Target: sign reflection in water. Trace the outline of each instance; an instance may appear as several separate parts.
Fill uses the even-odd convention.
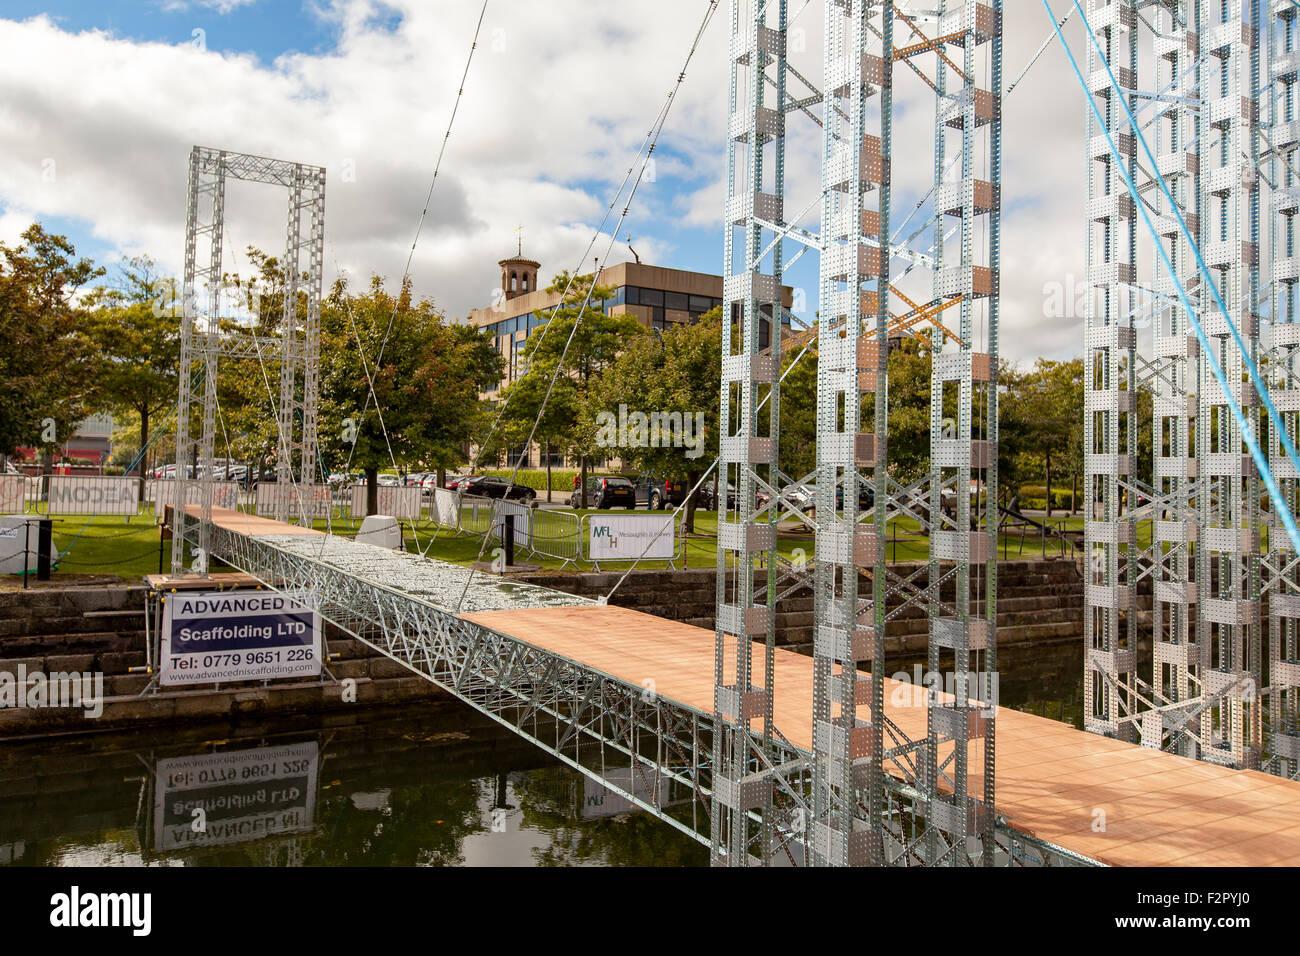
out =
[[[318,782],[319,748],[315,740],[304,743],[198,755],[158,760],[155,778],[154,847],[158,852],[223,845],[312,830],[314,822]]]
[[[78,740],[15,742],[0,747],[0,865],[36,866],[169,864],[238,866],[339,865],[379,866],[708,865],[708,849],[658,820],[587,788],[586,779],[487,719],[451,705],[373,711],[355,723],[339,725],[304,716],[289,726],[249,724],[232,736],[232,727],[145,729]]]

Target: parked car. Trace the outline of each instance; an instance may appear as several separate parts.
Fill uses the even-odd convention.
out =
[[[155,478],[170,479],[175,479],[177,476],[177,466],[173,463],[154,469],[153,475]],[[186,465],[185,470],[185,475],[191,479],[195,477],[195,468],[191,465]]]
[[[401,484],[401,480],[398,475],[390,474],[379,474],[377,477],[377,485],[387,487],[399,487]]]
[[[660,510],[666,507],[677,507],[685,501],[690,488],[686,482],[675,479],[661,479],[646,474],[636,478],[634,485],[637,505],[645,504],[649,510]]]
[[[816,504],[816,487],[813,483],[802,484],[794,483],[781,488],[781,498],[786,505],[802,512],[814,511]]]
[[[445,483],[444,487],[449,490],[457,490],[460,484],[474,479],[480,476],[448,476]]]
[[[715,504],[713,497],[713,488],[711,484],[701,488],[700,497],[700,506],[706,510],[714,510]],[[727,482],[725,491],[726,497],[726,507],[730,510],[735,510],[737,506],[736,488],[733,482]],[[770,499],[770,495],[765,490],[755,490],[755,507],[760,508],[766,505]]]
[[[424,476],[421,485],[423,495],[432,495],[435,490],[439,487],[437,473],[431,472]]]
[[[519,484],[510,485],[506,479],[493,476],[477,476],[460,481],[457,489],[464,494],[492,498],[502,498],[530,503],[536,499],[537,493],[535,489]]]
[[[587,507],[599,509],[611,509],[615,507],[625,507],[632,511],[637,505],[635,486],[630,480],[622,475],[589,476],[587,487]],[[581,505],[580,493],[575,490],[570,497],[571,506],[576,509]]]
[[[863,511],[871,508],[874,502],[874,492],[870,485],[864,482],[860,482],[858,490],[858,510]],[[836,490],[837,508],[843,508],[844,496],[844,490],[843,485],[839,485]]]

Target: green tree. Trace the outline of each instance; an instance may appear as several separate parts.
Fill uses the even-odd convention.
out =
[[[634,337],[604,375],[599,389],[593,392],[597,408],[591,413],[618,417],[620,405],[649,414],[659,412],[681,415],[684,428],[688,420],[696,440],[691,447],[660,442],[660,447],[651,447],[641,440],[618,444],[632,435],[620,435],[606,450],[616,451],[627,464],[660,478],[684,480],[692,490],[717,452],[722,327],[720,307],[703,315],[697,323],[679,325],[660,333]],[[687,501],[685,523],[687,533],[693,532],[697,493]],[[693,431],[701,423],[703,432]]]
[[[914,338],[904,338],[891,352],[888,361],[888,378],[889,382],[888,411],[889,419],[888,452],[892,477],[905,485],[926,474],[930,466],[931,418],[930,410],[932,361],[929,344]],[[955,415],[955,409],[945,409],[945,416]]]
[[[812,472],[816,468],[818,352],[815,345],[800,357],[803,348],[788,348],[784,350],[780,399],[780,437],[779,460],[781,471],[793,478],[799,478]]]
[[[1031,370],[1012,375],[1003,404],[1023,429],[1026,454],[1032,454],[1042,461],[1047,494],[1046,511],[1049,518],[1052,512],[1052,485],[1054,476],[1061,473],[1072,476],[1076,483],[1082,468],[1081,429],[1083,418],[1083,360],[1057,361],[1039,358]]]
[[[94,307],[87,317],[87,334],[94,347],[96,384],[95,409],[128,414],[139,421],[139,475],[147,475],[150,432],[153,417],[173,404],[177,399],[180,344],[180,316],[166,303],[176,301],[175,282],[159,276],[155,263],[146,256],[124,260],[117,287],[97,289],[90,300]]]
[[[0,243],[0,453],[12,455],[19,446],[44,446],[47,460],[52,448],[71,434],[77,422],[85,417],[94,386],[92,347],[84,333],[85,307],[77,301],[78,289],[105,272],[88,258],[77,258],[73,244],[66,237],[48,232],[37,222],[25,230],[17,247]],[[53,438],[43,421],[53,420]]]
[[[525,346],[528,366],[501,395],[507,403],[501,422],[502,443],[514,449],[525,443],[537,422],[534,440],[562,449],[580,460],[581,506],[586,506],[586,480],[589,459],[598,451],[595,413],[599,405],[599,385],[604,373],[637,338],[647,334],[635,316],[628,314],[607,314],[600,304],[614,297],[613,287],[593,286],[593,273],[575,277],[558,310],[535,313],[542,323]],[[566,270],[556,276],[546,291],[560,295],[571,282]]]
[[[336,283],[321,312],[321,396],[318,432],[323,455],[333,456],[340,466],[348,459],[367,474],[367,513],[377,510],[377,477],[381,467],[431,464],[441,469],[464,458],[465,449],[483,420],[484,408],[478,394],[500,378],[500,360],[486,335],[474,329],[450,324],[431,300],[412,301],[409,279],[396,299],[384,290],[382,278],[374,275],[365,295],[349,295],[342,279]]]

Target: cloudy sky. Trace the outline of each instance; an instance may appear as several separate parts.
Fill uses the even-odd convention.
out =
[[[479,13],[478,0],[4,0],[0,42],[0,241],[11,242],[35,219],[72,238],[81,252],[112,268],[123,255],[146,254],[178,273],[183,253],[186,163],[193,144],[320,164],[328,167],[326,282],[341,270],[356,279],[375,272],[395,282],[404,269]],[[416,288],[456,316],[489,302],[498,282],[496,260],[513,251],[520,223],[525,252],[543,263],[543,277],[577,265],[672,85],[708,6],[707,0],[491,0],[411,271]],[[1053,44],[1005,103],[1002,352],[1017,360],[1075,355],[1082,349],[1081,319],[1043,314],[1048,284],[1070,291],[1083,269],[1083,101],[1062,52]],[[660,140],[652,175],[641,187],[608,257],[612,263],[630,259],[625,235],[645,262],[714,273],[720,272],[729,10],[724,0],[705,33]],[[899,83],[900,114],[895,141],[896,223],[932,175],[932,97],[912,78]],[[275,250],[283,243],[283,194],[264,186],[231,186],[225,269],[246,270],[245,246]],[[816,196],[820,131],[808,120],[790,120],[787,213],[794,215]],[[1008,4],[1004,69],[1009,84],[1051,31],[1038,0]],[[822,1],[790,0],[792,59],[811,81],[821,83]],[[804,316],[816,309],[816,255],[806,255],[786,277],[804,291]],[[603,257],[608,234],[594,248]],[[816,229],[816,204],[806,222]]]

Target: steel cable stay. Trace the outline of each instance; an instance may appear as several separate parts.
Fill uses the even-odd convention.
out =
[[[288,449],[289,437],[285,435],[278,415],[275,414],[277,406],[275,401],[262,351],[262,344],[254,327],[250,326],[240,330],[251,339],[262,377],[268,400],[268,405],[272,412],[276,426],[277,444],[284,450]],[[292,468],[288,472],[298,506],[300,518],[305,527],[312,527],[313,518],[308,514],[307,506],[304,500],[302,482],[294,476]],[[238,267],[238,247],[232,236],[230,244],[234,265]],[[226,438],[227,458],[229,454],[229,436],[225,433],[224,418],[222,416],[222,431]],[[214,402],[216,412],[220,416],[219,396]],[[291,318],[287,315],[281,315],[281,321],[287,323]],[[209,321],[220,323],[220,317],[209,317]],[[309,486],[313,476],[307,475],[305,479]],[[281,362],[287,361],[288,357],[281,354]],[[253,501],[254,513],[256,513],[256,500]],[[232,233],[227,226],[225,232]],[[178,502],[178,506],[184,507],[183,503]],[[206,562],[208,555],[202,559]],[[317,452],[319,444],[317,440]],[[222,281],[219,276],[218,281]]]
[[[546,337],[550,328],[549,318],[553,318],[570,291],[587,257],[599,239],[603,229],[617,205],[648,145],[652,148],[656,129],[666,115],[673,99],[674,89],[668,95],[642,141],[618,188],[608,204],[600,221],[560,294],[560,302],[552,308],[548,320],[540,323],[541,332],[533,343],[532,350],[525,355],[525,369],[531,368],[531,360]],[[470,474],[476,469],[482,451],[490,442],[512,396],[508,395],[500,408],[489,429],[486,438],[480,443],[470,464]],[[645,160],[640,162],[642,169],[649,158],[648,151]]]
[[[1213,350],[1157,231],[1143,203],[1137,201],[1137,186],[1122,161],[1115,165],[1120,172],[1159,254],[1162,264],[1178,291],[1179,299],[1234,419],[1241,432],[1280,519],[1295,549],[1300,553],[1300,531],[1281,494],[1254,430],[1235,400],[1225,373]],[[1175,219],[1196,260],[1203,284],[1208,286],[1238,348],[1253,383],[1289,460],[1300,471],[1300,457],[1268,394],[1268,390],[1248,352],[1218,288],[1212,278],[1196,243],[1163,178],[1156,180],[1170,202]],[[1155,169],[1156,161],[1122,94],[1122,89],[1078,0],[1072,0],[1113,86],[1120,95],[1116,99],[1123,107],[1135,136]],[[1122,156],[1092,96],[1086,95],[1089,106],[1097,118],[1112,155],[1120,160]],[[1054,29],[1081,88],[1087,93],[1087,83],[1059,28]],[[1047,0],[1040,0],[1055,25],[1056,18]]]
[[[366,406],[362,413],[363,418],[367,411],[370,397],[374,399],[379,422],[389,459],[395,473],[399,471],[382,411],[375,388],[370,363],[366,360],[364,348],[347,295],[342,296],[344,312],[348,319],[358,351],[367,384],[367,399]],[[351,455],[355,452],[356,442],[354,441],[351,446],[347,463],[349,467],[345,467],[344,474],[350,474]],[[415,523],[412,518],[411,523],[412,542],[418,542]],[[342,277],[344,273],[335,257],[336,272]],[[401,519],[395,519],[400,529]],[[322,540],[321,548],[323,553],[325,544]],[[360,428],[361,422],[357,422],[357,427]],[[383,348],[379,351],[382,358]],[[329,527],[332,529],[332,519]],[[376,359],[377,364],[381,359]]]
[[[608,204],[602,217],[559,296],[559,302],[551,308],[549,318],[539,323],[540,335],[531,338],[533,342],[531,351],[526,352],[524,361],[525,369],[522,378],[528,375],[532,367],[532,360],[548,335],[551,325],[550,321],[562,306],[581,271],[582,266],[599,239],[604,228],[638,167],[643,171],[657,140],[657,129],[661,128],[673,101],[676,90],[684,76],[684,72],[676,85],[669,93],[641,143],[621,183]],[[483,442],[479,443],[470,464],[470,474],[474,473],[483,452],[488,446],[513,396],[513,392],[506,396],[490,426]],[[717,0],[711,0],[710,12],[716,7]],[[704,26],[713,13],[707,12]],[[616,237],[619,230],[615,228],[612,235]],[[643,152],[647,155],[645,160],[640,160]],[[525,339],[526,350],[529,339]],[[702,36],[703,24],[700,30]]]
[[[441,165],[459,107],[489,1],[484,0],[480,11],[460,82],[442,142],[439,148],[431,181],[418,222],[399,287],[399,295],[395,298],[394,305],[375,363],[376,367],[381,363],[386,345],[401,299],[400,291],[404,286],[409,276],[413,259],[434,192]],[[369,399],[360,413],[363,419],[368,409]],[[350,454],[344,470],[350,471],[352,458]]]
[[[647,151],[647,158],[652,154],[664,127],[677,93],[684,82],[690,64],[698,48],[703,35],[717,8],[718,0],[711,0],[698,28],[682,67],[652,130],[653,138]],[[568,338],[553,371],[548,387],[527,439],[522,447],[528,448],[532,443],[545,412],[565,359],[582,321],[582,316],[589,304],[598,278],[598,273],[593,278],[578,309]],[[524,458],[518,457],[501,499],[494,499],[489,514],[488,531],[484,535],[476,564],[482,561],[498,509],[498,502],[505,503],[514,484]],[[626,203],[615,227],[611,232],[604,259],[608,255],[629,213],[631,204],[646,172],[643,164],[630,189]],[[455,610],[460,610],[473,578],[475,568],[472,563]]]

